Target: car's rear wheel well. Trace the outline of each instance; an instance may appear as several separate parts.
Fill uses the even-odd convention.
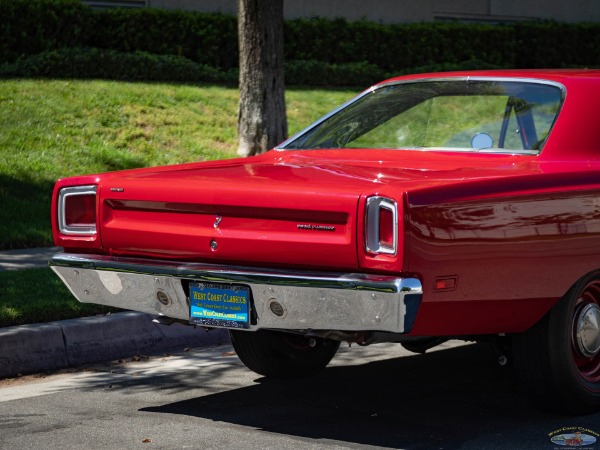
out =
[[[565,295],[540,321],[527,331],[513,336],[513,352],[516,369],[522,385],[536,403],[550,409],[579,414],[595,411],[600,408],[600,271],[594,271],[584,276],[573,285]]]

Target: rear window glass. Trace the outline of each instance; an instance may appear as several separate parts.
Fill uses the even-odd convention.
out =
[[[537,153],[541,150],[556,118],[563,99],[563,90],[555,85],[520,81],[460,80],[411,82],[385,85],[364,95],[335,113],[301,133],[282,148],[289,149],[348,148],[407,149]]]

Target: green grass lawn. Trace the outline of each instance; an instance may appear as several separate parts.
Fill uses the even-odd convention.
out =
[[[99,305],[79,303],[50,268],[40,268],[20,271],[8,271],[0,272],[0,327],[60,320],[102,314],[119,310]]]
[[[52,188],[55,181],[61,177],[131,168],[235,157],[238,91],[231,87],[88,81],[0,80],[0,227],[0,250],[52,245],[49,213]],[[110,308],[78,302],[49,268],[0,272],[0,327],[65,319],[107,313]],[[298,131],[354,95],[357,91],[292,88],[286,92],[289,134]]]
[[[0,214],[0,250],[52,245],[49,212],[52,187],[57,178],[131,168],[235,157],[238,91],[233,87],[99,81],[6,80],[0,82]],[[355,90],[332,90],[291,88],[286,93],[289,132],[293,134],[356,94]]]

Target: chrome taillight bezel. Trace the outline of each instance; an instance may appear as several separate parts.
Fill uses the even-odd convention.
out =
[[[86,185],[84,186],[63,187],[59,192],[58,197],[58,225],[60,233],[65,235],[86,236],[91,236],[96,235],[97,231],[96,222],[92,225],[79,225],[75,226],[67,224],[66,213],[66,204],[68,199],[73,196],[90,195],[97,195],[97,185]]]
[[[365,220],[365,250],[369,253],[392,255],[395,256],[398,251],[398,209],[396,201],[385,197],[377,196],[367,197],[366,203]],[[392,212],[393,230],[393,243],[391,247],[387,245],[382,244],[379,233],[380,227],[380,209],[385,209]]]

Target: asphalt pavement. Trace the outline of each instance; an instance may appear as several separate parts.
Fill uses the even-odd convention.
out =
[[[176,323],[170,326],[162,325],[152,322],[153,315],[135,312],[123,312],[108,315],[37,324],[0,328],[0,378],[6,378],[15,376],[138,356],[153,355],[182,351],[186,349],[230,342],[226,330],[206,330]],[[9,270],[23,270],[46,266],[51,256],[63,250],[57,247],[46,248],[4,251],[0,252],[0,271]]]

